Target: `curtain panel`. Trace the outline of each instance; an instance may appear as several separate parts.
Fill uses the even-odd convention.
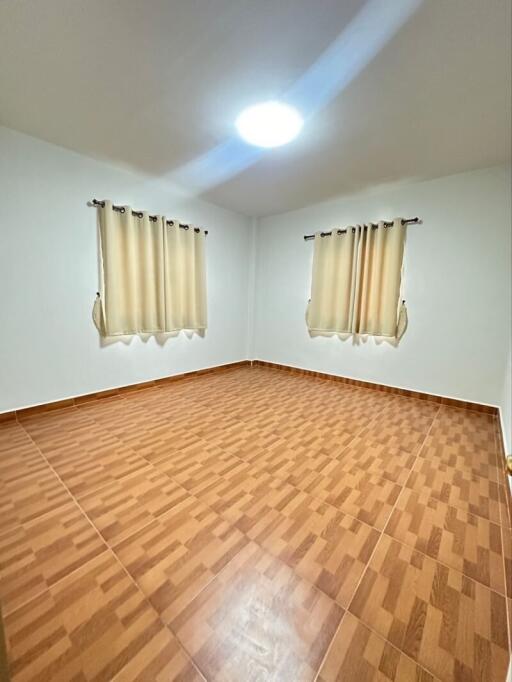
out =
[[[404,305],[399,307],[406,225],[402,225],[402,219],[397,218],[389,228],[382,221],[376,227],[361,225],[347,228],[346,232],[322,237],[320,233],[315,233],[311,296],[307,314],[307,325],[311,334],[370,335],[399,338],[405,330],[407,313]]]
[[[196,232],[192,225],[187,229],[180,228],[178,220],[169,226],[164,216],[150,216],[146,213],[132,213],[131,207],[125,207],[124,212],[112,210],[112,202],[106,201],[99,209],[100,267],[100,295],[94,304],[93,318],[100,333],[104,336],[128,335],[142,333],[162,333],[175,332],[183,329],[201,331],[207,327],[204,231]]]

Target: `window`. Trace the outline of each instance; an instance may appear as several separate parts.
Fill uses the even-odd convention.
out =
[[[308,309],[307,322],[310,334],[369,334],[379,336],[400,338],[405,330],[406,312],[404,304],[399,310],[402,265],[406,227],[401,219],[395,219],[390,227],[382,221],[377,225],[366,225],[350,227],[343,231],[334,231],[329,235],[316,234],[313,264],[311,299]]]
[[[105,201],[99,208],[101,263],[101,293],[95,304],[94,318],[101,335],[110,336],[143,333],[164,333],[186,329],[204,331],[207,326],[205,261],[204,246],[205,232],[191,226],[183,226],[177,221],[169,221],[160,216],[151,216],[143,212],[134,212],[128,207],[113,207],[111,202]]]

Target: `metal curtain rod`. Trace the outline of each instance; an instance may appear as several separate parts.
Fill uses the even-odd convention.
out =
[[[407,219],[402,219],[402,225],[409,224],[420,224],[421,220],[417,217],[413,218]],[[341,234],[345,233],[350,229],[355,233],[355,227],[349,228],[335,230],[336,234]],[[315,233],[310,235],[304,235],[304,240],[306,241],[315,239]],[[320,235],[321,237],[330,236],[333,234],[333,230],[328,232],[321,232]],[[379,225],[375,223],[366,223],[365,226],[373,227],[371,229],[376,229]],[[389,227],[393,225],[393,221],[384,221],[384,226]]]
[[[89,205],[96,207],[105,207],[105,202],[94,199],[92,199]],[[126,208],[123,206],[112,205],[112,209],[121,213],[125,213]],[[132,211],[132,215],[141,218],[144,216],[142,211]],[[159,216],[153,215],[148,215],[149,221],[156,222]],[[179,223],[179,227],[186,230],[190,229],[190,225],[186,224]],[[176,223],[171,220],[166,220],[166,224],[172,226]],[[194,228],[194,233],[199,233],[201,232],[200,228]],[[204,234],[207,235],[208,231],[204,230]]]

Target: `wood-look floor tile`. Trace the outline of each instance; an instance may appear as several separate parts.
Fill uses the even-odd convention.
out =
[[[419,493],[405,488],[386,527],[385,532],[400,541],[460,571],[466,575],[502,593],[505,593],[501,531],[500,526],[485,519],[456,508],[451,507],[429,495],[428,488]]]
[[[237,475],[242,475],[249,468],[248,464],[231,454],[220,450],[214,453],[209,446],[210,455],[202,458],[168,458],[155,462],[155,467],[179,483],[184,489],[193,494],[199,496],[206,493],[220,478],[230,479]]]
[[[296,468],[295,472],[286,479],[290,484],[316,497],[325,501],[343,511],[381,530],[384,528],[401,489],[398,485],[386,479],[368,473],[362,469],[355,469],[347,470],[342,461],[333,460],[328,469],[324,468],[316,473],[309,464],[299,464]]]
[[[421,492],[425,488],[431,492],[432,496],[452,506],[486,518],[496,523],[500,524],[500,505],[498,484],[486,478],[480,477],[462,469],[455,469],[441,463],[433,463],[420,457],[416,462],[406,485],[417,492]]]
[[[256,437],[255,445],[251,448],[249,440],[247,450],[234,450],[235,454],[244,461],[250,464],[278,472],[281,466],[285,469],[290,464],[296,462],[302,458],[297,451],[289,448],[285,440],[280,438],[270,443],[260,443]],[[288,471],[283,475],[288,475]]]
[[[246,465],[248,469],[237,472],[230,476],[224,476],[210,477],[211,481],[210,485],[204,488],[198,493],[198,497],[206,504],[231,524],[235,526],[249,537],[264,531],[271,519],[269,512],[281,509],[297,494],[297,490],[283,481],[272,476],[263,469]]]
[[[58,508],[69,503],[72,499],[67,490],[48,466],[46,468],[15,479],[6,483],[0,476],[0,534],[5,531],[22,525]]]
[[[72,459],[53,462],[55,470],[72,493],[76,495],[91,492],[98,489],[107,484],[118,481],[129,474],[142,471],[146,467],[148,462],[137,455],[106,447],[104,451],[92,457],[83,457],[77,456]]]
[[[75,408],[58,414],[42,415],[24,421],[23,425],[66,485],[73,494],[80,494],[90,492],[147,466],[147,461],[121,442],[106,428],[99,426],[80,409]]]
[[[223,450],[232,454],[246,461],[251,462],[259,458],[260,454],[268,448],[286,445],[286,441],[275,434],[271,433],[263,433],[253,426],[249,427],[241,422],[239,426],[225,431],[220,430],[218,434],[211,434],[208,439],[209,442],[214,444]]]
[[[412,401],[413,405],[409,406],[409,400],[395,397],[390,404],[369,423],[360,433],[360,437],[368,442],[378,443],[386,446],[403,450],[415,455],[419,453],[421,447],[435,420],[439,407],[418,401]]]
[[[359,436],[368,442],[372,442],[396,449],[400,449],[416,456],[419,452],[427,434],[428,429],[419,430],[408,424],[395,424],[384,418],[375,420],[360,432]]]
[[[295,490],[278,508],[261,510],[247,534],[266,550],[289,565],[297,574],[314,584],[323,592],[343,606],[347,607],[380,534],[373,528],[339,511],[333,507],[299,490]]]
[[[37,447],[20,424],[14,421],[0,426],[0,533],[36,518],[57,508],[71,500],[67,491],[52,471]]]
[[[74,503],[71,502],[35,520],[11,529],[0,535],[0,597],[5,614],[53,584],[105,550],[106,547],[91,524]]]
[[[212,681],[268,680],[298,682],[313,679],[343,614],[342,608],[297,575],[287,566],[252,543],[244,548],[210,584],[179,615],[172,619],[170,625],[207,679]]]
[[[175,637],[168,628],[162,627],[153,639],[132,658],[115,678],[115,682],[206,682],[204,678],[184,651]]]
[[[48,466],[36,445],[32,441],[23,427],[17,421],[11,421],[0,424],[0,479],[3,483],[7,484],[31,474],[46,470]]]
[[[348,612],[344,617],[339,629],[335,636],[318,677],[318,682],[435,682],[435,678],[388,642],[367,628],[364,624]]]
[[[501,458],[499,426],[496,417],[340,383],[260,368],[240,369],[123,393],[119,397],[46,413],[25,414],[0,426],[0,595],[11,622],[21,624],[10,648],[20,678],[56,679],[201,680],[200,666],[208,680],[313,680],[345,606],[353,599],[362,623],[347,615],[323,666],[321,680],[430,680],[423,667],[443,680],[501,680],[508,646],[503,606],[505,594],[512,595],[511,512]],[[105,620],[92,579],[73,583],[74,578],[111,555],[85,513],[103,533],[148,599],[124,620]],[[196,668],[161,621],[143,631],[125,629],[152,609],[178,628],[202,661]],[[131,579],[113,574],[101,581],[102,599],[116,609],[115,585]],[[56,591],[70,583],[66,591],[70,609],[54,605]],[[387,528],[400,542],[378,533],[388,521],[402,486],[406,485]],[[66,487],[81,500],[85,514],[70,502]],[[41,601],[42,615],[31,616],[29,606]],[[87,590],[93,594],[88,612]]]
[[[189,603],[248,541],[243,534],[198,500],[190,497],[168,513],[116,545],[115,552],[164,621],[168,622],[183,610]]]
[[[320,452],[310,455],[306,455],[295,450],[291,450],[287,447],[281,447],[265,450],[258,459],[253,460],[252,465],[262,468],[270,474],[278,477],[284,480],[297,480],[299,477],[304,485],[306,481],[319,475],[329,476],[333,470],[339,471],[341,469],[339,460]]]
[[[456,444],[471,448],[493,452],[495,447],[493,436],[494,428],[494,419],[493,415],[443,406],[440,409],[432,428],[431,433],[439,443]]]
[[[406,418],[412,421],[420,422],[424,426],[430,426],[438,415],[441,408],[438,403],[407,397],[395,395],[390,395],[386,396],[386,401],[379,414],[383,416],[390,415],[402,419]]]
[[[112,546],[121,540],[177,506],[189,498],[189,494],[177,483],[154,467],[148,464],[146,468],[126,476],[121,480],[105,486],[94,492],[78,497],[79,504],[107,542]]]
[[[486,478],[498,483],[498,472],[494,452],[464,445],[456,442],[452,443],[440,442],[438,438],[435,434],[430,434],[425,441],[424,445],[420,453],[420,457],[429,460],[433,466],[445,465],[449,467]]]
[[[189,420],[188,428],[200,439],[215,442],[219,438],[223,439],[226,435],[246,427],[242,422],[227,411],[224,405],[213,404],[206,409],[201,408],[197,409],[193,420]]]
[[[111,680],[121,670],[120,680],[183,680],[200,681],[200,677],[172,634],[161,624],[156,613],[110,553],[107,552],[89,562],[77,571],[9,615],[5,621],[11,675],[14,682],[33,680],[47,680],[67,682],[71,680]]]
[[[287,446],[301,454],[309,456],[328,453],[333,457],[337,456],[352,440],[357,432],[357,428],[352,430],[347,427],[340,429],[334,429],[322,428],[310,423],[303,425],[301,429],[286,431],[284,428],[280,436],[286,440]]]
[[[353,615],[442,680],[475,679],[492,682],[504,682],[509,660],[507,634],[507,619],[505,597],[453,570],[383,535],[378,544],[349,609]]]
[[[183,448],[197,442],[200,438],[190,429],[190,417],[185,413],[176,413],[180,406],[175,404],[172,414],[162,414],[155,409],[148,396],[137,395],[132,399],[124,399],[111,402],[105,406],[98,404],[87,405],[83,408],[87,415],[112,433],[124,444],[139,455],[152,462],[178,452]],[[160,397],[160,390],[150,398]]]
[[[85,449],[96,446],[97,433],[91,433],[90,430],[95,431],[95,423],[75,407],[31,416],[23,419],[21,424],[40,450],[47,456],[52,455],[61,448],[71,452],[75,449]]]
[[[347,469],[362,469],[369,473],[402,485],[407,479],[415,461],[415,455],[401,449],[375,442],[369,441],[357,436],[340,454],[338,458]]]

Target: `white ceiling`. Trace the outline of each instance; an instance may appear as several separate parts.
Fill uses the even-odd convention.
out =
[[[82,153],[173,181],[193,179],[206,199],[248,215],[269,215],[381,184],[437,176],[506,162],[511,157],[511,111],[510,0],[299,0],[74,0],[1,0],[0,5],[0,123]],[[235,117],[243,107],[258,101],[286,96],[314,63],[320,64],[321,82],[336,82],[344,88],[320,108],[322,93],[310,94],[308,117],[301,136],[287,147],[266,151],[257,158],[246,159],[247,150],[233,139]],[[418,6],[382,40],[380,8],[388,14],[412,5]],[[371,60],[364,56],[381,47]],[[329,45],[332,52],[318,62]]]

